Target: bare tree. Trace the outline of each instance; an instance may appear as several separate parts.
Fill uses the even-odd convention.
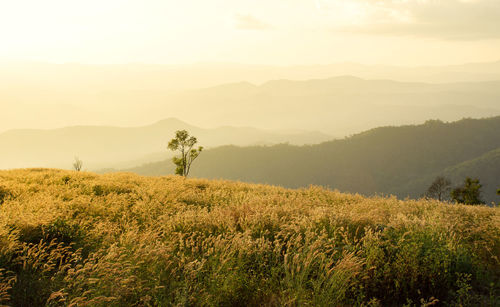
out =
[[[75,157],[75,162],[74,160],[73,166],[74,170],[78,171],[82,171],[81,170],[83,166],[83,161],[81,160],[77,157]]]
[[[444,200],[449,194],[449,193],[451,189],[451,181],[446,178],[442,176],[438,176],[427,190],[426,196],[432,198],[437,199],[440,201]]]
[[[191,166],[193,162],[199,155],[203,149],[203,147],[193,148],[197,141],[196,137],[192,136],[185,130],[180,130],[176,132],[175,138],[170,141],[168,145],[168,149],[175,151],[180,151],[181,157],[173,157],[173,163],[177,166],[175,172],[177,174],[186,177],[188,176]]]

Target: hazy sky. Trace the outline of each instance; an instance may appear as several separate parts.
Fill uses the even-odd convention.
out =
[[[137,62],[179,64],[202,62],[228,62],[290,65],[295,64],[329,63],[346,61],[405,65],[442,64],[500,60],[500,0],[177,0],[0,0],[0,60],[30,60],[60,62],[105,63],[124,63]]]

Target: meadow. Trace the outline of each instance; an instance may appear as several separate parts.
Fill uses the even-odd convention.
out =
[[[146,177],[125,173],[98,175],[93,173],[43,169],[0,171],[0,305],[17,306],[352,306],[499,306],[500,297],[500,209],[483,206],[468,206],[428,200],[404,200],[383,196],[369,198],[315,187],[294,190],[273,186],[216,180],[186,179],[176,176]]]

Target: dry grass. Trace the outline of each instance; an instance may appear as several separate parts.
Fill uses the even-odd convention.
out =
[[[223,181],[194,180],[177,177],[142,177],[130,174],[101,175],[54,170],[31,169],[0,172],[0,303],[15,306],[170,306],[311,305],[362,306],[394,305],[423,306],[435,304],[498,306],[500,271],[500,212],[498,208],[462,206],[424,200],[402,201],[392,198],[366,198],[313,187],[300,190]]]

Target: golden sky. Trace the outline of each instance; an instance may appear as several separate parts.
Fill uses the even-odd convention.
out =
[[[226,62],[287,65],[332,63],[345,61],[372,64],[417,65],[437,65],[470,62],[495,61],[500,59],[500,0],[494,0],[176,0],[0,0],[0,61],[23,60],[90,63],[149,63],[182,64],[201,62]]]

